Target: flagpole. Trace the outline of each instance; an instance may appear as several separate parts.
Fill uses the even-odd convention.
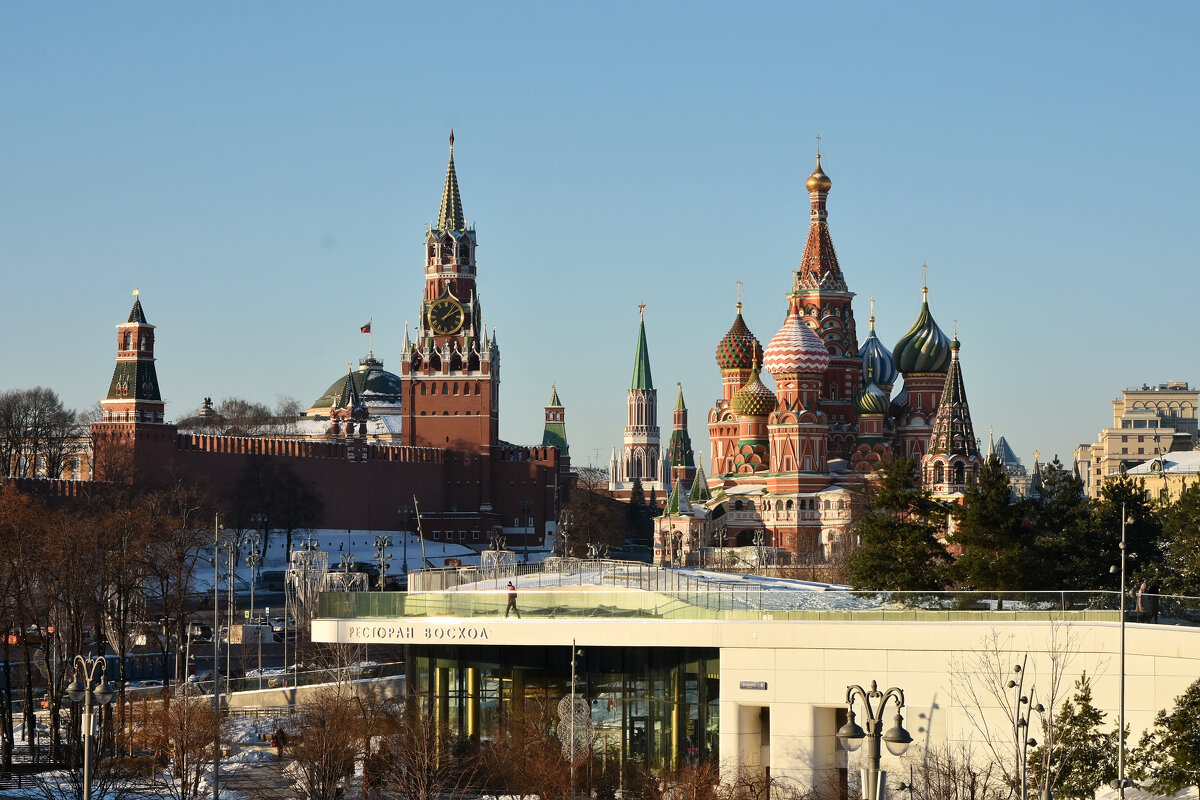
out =
[[[368,324],[370,333],[369,332],[370,340],[370,354],[373,359],[373,317],[370,319]]]

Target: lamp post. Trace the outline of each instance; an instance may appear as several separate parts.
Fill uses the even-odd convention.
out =
[[[1035,688],[1031,687],[1029,695],[1024,694],[1023,685],[1027,660],[1027,655],[1022,664],[1014,665],[1013,671],[1019,678],[1009,680],[1006,687],[1015,691],[1013,707],[1015,711],[1013,720],[1014,734],[1014,742],[1017,748],[1017,764],[1019,775],[1021,800],[1028,800],[1028,748],[1037,746],[1037,741],[1029,735],[1030,712],[1045,713],[1044,705],[1033,701]],[[1046,800],[1050,800],[1049,781],[1047,777],[1042,797]]]
[[[262,562],[261,538],[256,534],[249,539],[248,546],[248,552],[246,558],[246,563],[250,570],[250,596],[251,602],[250,617],[256,631],[257,649],[258,689],[262,690],[262,662],[261,658],[262,630],[261,626],[257,621],[255,606],[255,586],[257,579],[257,572]]]
[[[755,574],[760,574],[760,569],[763,559],[764,547],[763,549],[765,530],[760,528],[753,531],[753,542],[756,552]]]
[[[402,533],[403,537],[402,542],[402,575],[404,576],[405,590],[407,590],[407,577],[408,573],[407,560],[407,543],[409,534],[408,529],[412,511],[411,507],[405,505],[398,510],[402,517],[403,528]]]
[[[865,690],[859,685],[847,686],[848,721],[837,731],[837,737],[848,752],[857,751],[866,739],[867,747],[865,754],[867,765],[862,771],[863,800],[883,800],[887,773],[880,769],[881,741],[886,745],[889,752],[897,756],[902,755],[912,741],[910,733],[903,727],[902,712],[904,705],[904,694],[902,689],[892,687],[883,692],[879,692],[876,681],[872,681],[870,691]],[[888,731],[883,731],[884,711],[889,700],[895,701],[896,709],[893,726]],[[866,731],[855,722],[854,704],[856,699],[861,700],[865,712],[866,722]]]
[[[73,660],[75,677],[66,690],[71,702],[83,702],[82,720],[83,756],[83,800],[91,800],[91,743],[94,733],[93,702],[100,707],[113,703],[115,688],[111,682],[105,681],[106,673],[106,661],[101,655],[87,660],[81,655],[76,655]]]
[[[390,536],[376,536],[374,540],[375,551],[375,559],[379,567],[379,588],[381,592],[384,588],[388,567],[392,558],[391,554],[387,552],[387,549],[392,546],[392,540]]]
[[[523,498],[521,502],[522,511],[523,545],[523,562],[528,563],[529,559],[528,544],[529,534],[529,513],[531,506],[531,500],[528,498]]]
[[[1126,562],[1127,556],[1126,525],[1133,520],[1127,515],[1124,501],[1121,506],[1120,577],[1120,678],[1119,705],[1119,721],[1118,736],[1119,740],[1118,761],[1118,787],[1120,800],[1124,800],[1126,784],[1125,773],[1125,689],[1126,667],[1126,611],[1125,606],[1126,584]]]
[[[576,667],[577,657],[584,654],[583,649],[577,649],[573,638],[572,643],[570,701],[571,705],[570,722],[570,763],[569,767],[570,775],[570,799],[574,800],[575,794],[575,765],[577,758],[576,748],[577,744],[575,725],[577,715],[576,710]]]

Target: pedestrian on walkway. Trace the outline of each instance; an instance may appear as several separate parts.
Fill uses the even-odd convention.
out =
[[[510,612],[516,613],[517,618],[520,620],[521,616],[517,607],[517,589],[510,580],[507,585],[508,594],[507,595],[507,603],[505,617],[507,618]]]

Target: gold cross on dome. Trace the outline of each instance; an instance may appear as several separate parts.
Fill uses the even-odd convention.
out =
[[[820,149],[821,136],[818,133],[816,136],[817,156],[819,160],[821,154]]]

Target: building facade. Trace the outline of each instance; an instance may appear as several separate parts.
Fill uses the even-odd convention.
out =
[[[1185,381],[1171,381],[1152,386],[1144,385],[1124,390],[1119,398],[1112,400],[1113,426],[1102,429],[1094,443],[1079,445],[1074,454],[1076,467],[1089,497],[1099,497],[1105,477],[1118,475],[1137,465],[1168,453],[1195,449],[1197,444],[1197,411],[1200,392]]]

